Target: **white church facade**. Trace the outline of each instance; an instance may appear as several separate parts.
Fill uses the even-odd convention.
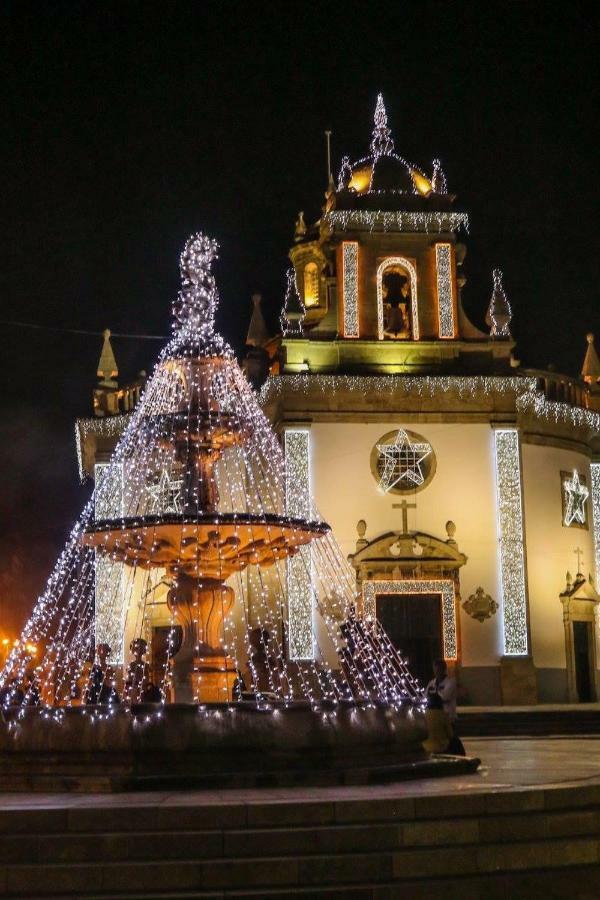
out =
[[[300,213],[290,254],[293,269],[282,315],[282,334],[269,339],[257,297],[249,331],[245,372],[259,390],[262,407],[280,435],[286,452],[287,477],[308,487],[323,519],[330,525],[356,576],[358,612],[378,618],[421,679],[428,679],[433,659],[444,656],[458,678],[460,702],[480,705],[582,702],[600,699],[600,599],[596,587],[600,578],[600,364],[590,334],[581,378],[524,369],[514,357],[510,327],[512,311],[496,269],[487,314],[488,332],[479,331],[466,317],[461,300],[467,214],[456,209],[438,160],[429,175],[396,153],[382,102],[379,98],[369,155],[354,163],[343,159],[338,183],[330,182],[321,219],[308,226]],[[90,475],[107,459],[137,399],[140,384],[119,388],[108,337],[100,364],[93,419],[80,420],[77,427],[81,472]],[[150,648],[169,624],[160,618],[167,586],[158,584]],[[297,616],[311,615],[311,602],[297,606]],[[302,635],[302,621],[289,626]]]

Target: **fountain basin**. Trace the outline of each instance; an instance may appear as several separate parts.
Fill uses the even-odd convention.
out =
[[[423,768],[432,765],[420,742],[427,736],[422,715],[407,707],[399,710],[389,707],[363,708],[348,704],[315,709],[299,701],[288,706],[264,711],[252,703],[206,706],[172,704],[160,708],[146,703],[127,708],[83,707],[46,711],[42,708],[27,708],[21,718],[0,724],[0,786],[1,790],[102,791],[161,788],[242,787],[263,785],[368,783],[381,777],[402,778],[431,774]],[[52,719],[57,712],[61,721]]]

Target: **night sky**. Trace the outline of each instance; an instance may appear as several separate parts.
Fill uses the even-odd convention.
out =
[[[241,349],[250,314],[250,293],[259,290],[275,330],[295,216],[303,208],[307,219],[318,217],[326,182],[324,129],[332,129],[334,172],[344,152],[355,158],[368,151],[376,93],[383,91],[397,152],[429,171],[435,155],[441,159],[452,192],[471,217],[464,303],[473,320],[481,326],[491,291],[491,268],[501,266],[514,315],[513,326],[522,363],[578,374],[589,329],[599,332],[597,199],[598,163],[595,135],[599,47],[594,41],[596,4],[428,2],[295,3],[273,2],[56,2],[4,3],[2,24],[3,214],[0,318],[63,329],[168,335],[171,303],[178,289],[178,255],[188,234],[202,228],[219,240],[220,328],[237,349]],[[91,487],[78,485],[73,426],[76,416],[89,415],[101,337],[1,325],[0,631],[17,627],[35,599]],[[114,339],[113,344],[123,379],[151,366],[161,344],[153,340]]]

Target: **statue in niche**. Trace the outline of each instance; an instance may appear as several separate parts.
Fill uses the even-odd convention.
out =
[[[409,339],[411,335],[411,291],[410,280],[399,267],[392,267],[385,272],[382,282],[382,295],[384,310],[384,336],[393,339]]]

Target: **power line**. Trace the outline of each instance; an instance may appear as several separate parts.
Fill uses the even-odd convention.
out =
[[[53,326],[10,320],[0,319],[0,325],[4,326],[63,333],[104,337],[104,331],[98,331],[68,328]],[[120,338],[150,340],[168,340],[168,336],[160,335],[138,334],[131,334],[115,332],[111,331],[111,337]]]

